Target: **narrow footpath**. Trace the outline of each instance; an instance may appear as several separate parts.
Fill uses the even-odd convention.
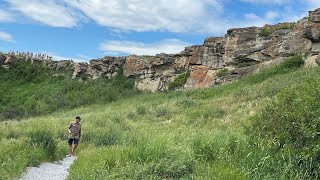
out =
[[[20,180],[65,180],[67,177],[69,173],[68,171],[70,167],[76,159],[76,157],[67,157],[61,161],[56,162],[52,163],[44,163],[42,164],[38,167],[29,167]]]

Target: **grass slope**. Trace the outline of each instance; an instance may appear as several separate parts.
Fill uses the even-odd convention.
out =
[[[0,123],[0,173],[3,179],[11,179],[19,176],[28,165],[36,165],[43,161],[61,158],[67,150],[65,144],[67,124],[78,114],[83,117],[83,134],[77,160],[70,170],[69,179],[315,179],[319,178],[319,164],[320,160],[319,133],[320,102],[317,95],[320,90],[320,68],[306,69],[300,69],[301,62],[299,57],[294,57],[284,63],[257,74],[226,85],[202,90],[184,91],[153,94],[142,94],[103,105],[92,105],[67,111],[20,121],[8,121]],[[52,151],[47,148],[50,144],[56,150]]]
[[[130,97],[138,93],[133,88],[134,84],[133,80],[128,79],[122,76],[120,71],[119,76],[108,79],[101,79],[93,81],[88,80],[84,82],[81,78],[71,80],[70,72],[58,72],[50,70],[43,66],[31,65],[30,62],[22,61],[9,69],[0,68],[0,121],[19,118],[43,115],[62,110],[66,110],[86,105],[99,103],[103,104],[127,97]]]

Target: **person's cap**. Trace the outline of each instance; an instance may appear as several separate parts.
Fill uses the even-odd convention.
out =
[[[76,119],[77,119],[81,120],[80,116],[76,116],[75,120]]]

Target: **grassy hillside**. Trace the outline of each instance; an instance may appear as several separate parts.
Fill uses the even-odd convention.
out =
[[[300,57],[292,57],[284,63],[238,81],[222,86],[201,90],[147,94],[142,94],[103,105],[99,104],[82,107],[45,116],[41,116],[20,121],[8,121],[0,123],[0,173],[3,179],[11,179],[19,176],[28,165],[38,165],[42,161],[60,158],[67,153],[66,140],[66,128],[69,122],[77,115],[82,115],[83,135],[77,156],[77,160],[70,170],[70,179],[319,179],[320,148],[319,144],[320,136],[320,103],[319,99],[320,87],[320,68],[306,69],[300,68],[302,62]]]
[[[42,115],[54,112],[60,110],[65,110],[91,104],[102,103],[102,104],[114,101],[125,97],[129,97],[137,93],[133,88],[134,82],[131,80],[123,77],[120,72],[118,76],[111,79],[101,79],[93,81],[88,81],[82,82],[80,78],[71,81],[71,72],[58,72],[50,70],[43,66],[35,66],[26,61],[23,61],[9,69],[0,68],[0,121],[19,118]]]

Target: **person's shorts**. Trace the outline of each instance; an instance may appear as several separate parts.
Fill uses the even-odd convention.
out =
[[[68,139],[68,144],[70,145],[74,144],[78,145],[79,143],[79,139],[71,138]]]

